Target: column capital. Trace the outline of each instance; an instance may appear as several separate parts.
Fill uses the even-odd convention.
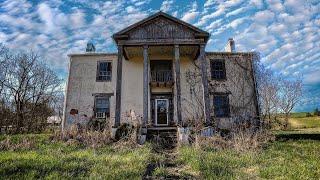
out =
[[[179,44],[174,44],[175,49],[176,48],[179,48]]]
[[[200,48],[205,48],[206,44],[202,43],[201,45],[200,43]]]
[[[149,46],[145,44],[146,45],[143,45],[144,50],[145,49],[148,49]]]

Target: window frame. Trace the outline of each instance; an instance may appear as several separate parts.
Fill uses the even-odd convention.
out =
[[[112,80],[112,69],[113,71],[112,66],[112,61],[108,60],[100,60],[102,61],[97,61],[97,67],[96,78],[96,82],[111,82]],[[102,63],[110,63],[111,69],[110,74],[110,78],[108,79],[102,79],[98,78],[100,77],[100,64]],[[108,72],[110,71],[105,71]],[[106,76],[107,78],[107,75]]]
[[[210,62],[210,66],[211,80],[222,81],[228,80],[227,79],[226,75],[226,71],[225,60],[224,59],[211,59]],[[213,64],[217,62],[222,63],[222,70],[214,70],[213,68]],[[214,77],[214,71],[222,71],[223,75],[223,78],[218,78]]]
[[[215,95],[214,93],[212,100],[214,113],[214,117],[217,118],[230,118],[231,116],[230,106],[229,93],[216,93]],[[226,103],[225,103],[221,106],[227,106],[225,107],[219,107],[222,108],[227,109],[223,111],[227,111],[225,112],[227,113],[221,116],[217,116],[216,110],[215,97],[225,97],[226,99]]]
[[[97,108],[97,99],[107,99],[108,103],[108,105],[106,109],[107,109],[109,110],[105,112],[106,114],[105,113],[105,118],[110,118],[110,96],[105,96],[98,95],[94,96],[94,117],[97,118],[96,115],[97,111],[98,113]]]

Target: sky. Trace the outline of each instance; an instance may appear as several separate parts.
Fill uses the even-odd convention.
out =
[[[38,52],[47,62],[62,78],[66,79],[67,74],[68,60],[67,54],[85,52],[86,43],[90,41],[95,45],[98,52],[116,52],[115,44],[111,38],[112,34],[160,10],[194,25],[210,33],[211,35],[205,51],[222,51],[227,41],[231,36],[235,41],[237,51],[258,51],[261,55],[261,62],[276,73],[280,73],[289,78],[303,77],[303,96],[295,111],[311,111],[320,105],[320,0],[314,0],[210,0],[206,1],[168,0],[163,1],[157,0],[132,0],[106,1],[60,0],[44,1],[36,0],[30,1],[22,0],[0,0],[0,43],[14,50],[25,51],[32,50]]]

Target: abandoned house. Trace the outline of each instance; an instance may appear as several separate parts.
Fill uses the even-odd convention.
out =
[[[67,84],[63,128],[75,123],[85,124],[92,118],[107,120],[115,131],[123,123],[140,123],[142,128],[142,134],[147,134],[154,130],[163,130],[183,128],[190,126],[194,123],[204,122],[204,126],[213,126],[226,129],[230,128],[241,117],[253,118],[258,116],[258,103],[256,93],[254,70],[254,53],[248,52],[236,52],[234,39],[229,39],[224,52],[206,52],[205,48],[209,38],[209,33],[169,15],[161,11],[114,34],[113,38],[118,50],[117,53],[107,53],[95,52],[93,44],[89,44],[85,53],[70,54],[69,74]]]

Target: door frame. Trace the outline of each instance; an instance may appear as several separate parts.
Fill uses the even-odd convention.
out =
[[[169,99],[155,99],[155,125],[158,126],[168,126],[169,124]],[[167,106],[166,109],[167,120],[166,124],[158,124],[157,108],[157,101],[159,100],[161,101],[165,100],[167,102],[166,105]]]

